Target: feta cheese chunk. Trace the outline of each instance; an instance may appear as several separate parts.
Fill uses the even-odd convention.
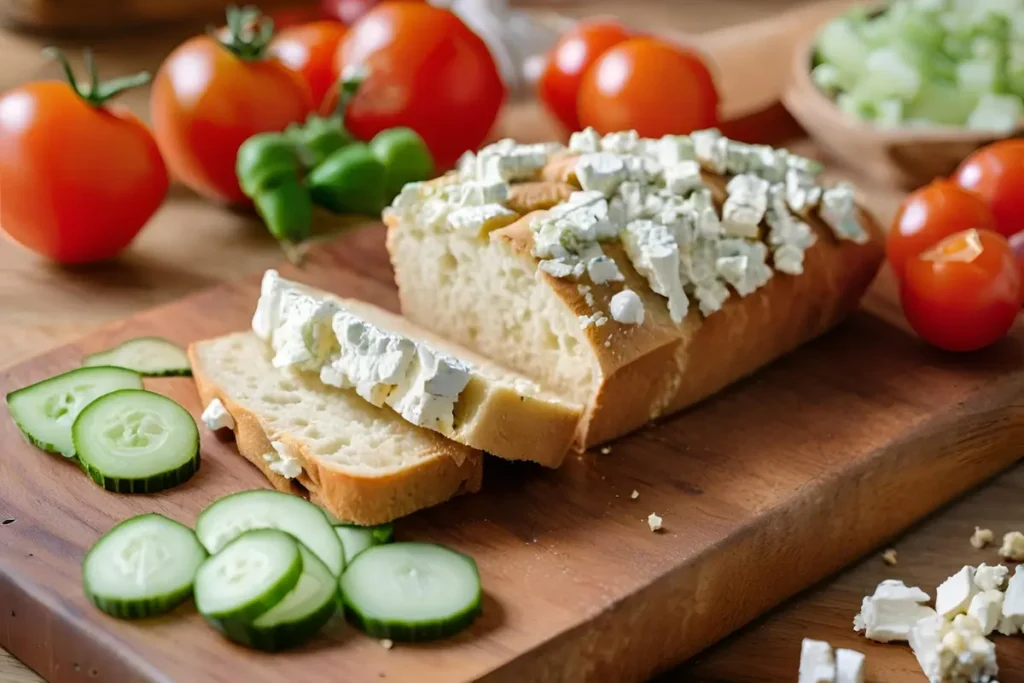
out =
[[[652,513],[648,516],[647,521],[651,531],[656,532],[663,528],[662,527],[663,518],[654,513]]]
[[[919,620],[934,615],[935,611],[925,605],[931,598],[919,588],[905,586],[903,582],[898,580],[886,580],[878,585],[873,595],[863,598],[861,612],[854,618],[854,631],[863,631],[866,638],[880,642],[906,641],[913,625]]]
[[[684,196],[695,190],[705,188],[701,172],[701,167],[696,161],[684,160],[664,167],[664,175],[667,189],[672,193]]]
[[[595,153],[601,151],[601,136],[596,130],[591,127],[585,129],[571,134],[568,147],[570,151],[581,154]]]
[[[768,193],[770,186],[768,182],[752,174],[742,174],[734,177],[728,182],[727,189],[728,195],[722,210],[722,225],[727,235],[735,237],[757,238],[759,234],[759,227],[768,207]]]
[[[532,221],[531,228],[534,238],[533,255],[539,258],[563,258],[567,256],[577,255],[597,241],[611,239],[617,236],[622,227],[620,220],[625,217],[609,211],[609,203],[601,192],[573,192],[567,201],[551,209],[547,214]]]
[[[692,132],[690,137],[694,147],[694,155],[703,167],[714,173],[724,174],[726,170],[728,141],[716,128]]]
[[[546,259],[539,262],[538,269],[553,277],[560,278],[571,277],[575,272],[575,264],[573,260],[562,258],[558,259]]]
[[[611,197],[618,188],[621,183],[628,179],[629,173],[623,158],[618,155],[608,152],[585,154],[578,159],[576,167],[576,175],[583,190],[600,192],[607,197]]]
[[[983,529],[976,526],[973,534],[970,539],[970,544],[975,548],[979,550],[994,542],[994,533],[989,529]]]
[[[974,584],[981,590],[1001,590],[1009,572],[1008,568],[1002,565],[989,566],[983,563],[976,568],[974,576]]]
[[[503,139],[484,148],[476,156],[475,176],[477,180],[490,182],[501,181],[507,182],[529,180],[533,179],[547,162],[550,155],[561,146],[544,144],[533,144],[521,145],[510,139]]]
[[[1018,565],[1008,583],[1005,593],[1002,609],[1002,618],[1008,622],[1007,629],[1011,623],[1017,632],[1024,627],[1024,565]]]
[[[612,319],[623,324],[642,325],[644,318],[644,306],[639,296],[633,291],[629,289],[625,289],[615,294],[611,299],[609,306]]]
[[[442,195],[450,207],[459,208],[488,205],[489,204],[503,204],[507,199],[510,188],[508,183],[503,180],[495,180],[484,182],[471,180],[457,185],[448,186],[444,188]]]
[[[740,296],[745,296],[755,291],[769,281],[774,273],[766,263],[768,251],[763,242],[740,239],[722,239],[717,244],[717,257],[715,266],[717,274],[730,284]]]
[[[975,568],[970,566],[964,566],[960,571],[946,579],[937,589],[936,596],[936,611],[942,617],[951,620],[955,615],[965,613],[971,600],[978,591],[978,587],[974,584]]]
[[[849,240],[859,244],[863,244],[869,241],[870,237],[860,222],[853,188],[849,184],[841,183],[823,192],[818,210],[820,218],[827,224],[838,239]]]
[[[615,281],[623,281],[624,277],[614,260],[609,257],[602,254],[588,259],[586,267],[588,276],[594,284],[603,284]]]
[[[339,312],[334,316],[332,327],[338,342],[338,350],[321,369],[320,378],[326,384],[341,388],[353,388],[360,397],[378,407],[383,405],[394,388],[404,381],[416,352],[414,343],[409,339],[385,332],[366,322],[346,312]]]
[[[860,652],[848,649],[839,648],[835,652],[836,674],[835,683],[864,683],[865,671],[865,655]]]
[[[265,341],[269,341],[272,333],[279,326],[282,313],[281,308],[281,300],[284,293],[289,287],[282,281],[277,271],[268,268],[263,277],[261,283],[261,292],[251,324],[252,329],[256,336]]]
[[[665,135],[654,143],[653,150],[654,157],[666,170],[666,176],[669,168],[682,162],[695,160],[694,142],[688,135]]]
[[[951,623],[936,615],[918,622],[911,631],[909,641],[918,662],[930,683],[989,683],[998,673],[994,644],[983,636],[977,620],[967,615],[957,615]]]
[[[724,229],[718,217],[710,190],[702,189],[692,193],[686,200],[686,206],[694,215],[693,223],[696,235],[701,237],[716,238],[724,235]]]
[[[446,434],[454,430],[454,404],[470,380],[470,369],[459,360],[429,349],[422,345],[417,345],[415,355],[403,380],[386,398],[386,403],[408,421],[414,424],[436,430]]]
[[[813,177],[796,169],[791,168],[785,171],[785,196],[787,204],[792,211],[799,213],[806,211],[818,205],[821,199],[822,191]]]
[[[679,246],[666,226],[655,223],[649,220],[638,220],[629,223],[623,236],[623,244],[629,258],[638,272],[647,279],[653,291],[667,298],[670,316],[673,322],[680,323],[685,317],[689,307],[689,301],[683,287],[680,275],[680,257]]]
[[[588,316],[578,316],[579,323],[581,329],[586,329],[592,326],[596,327],[600,327],[604,325],[608,322],[608,318],[600,312],[595,312]]]
[[[803,683],[836,683],[836,664],[831,645],[826,642],[804,638],[801,644],[801,653],[798,682]]]
[[[299,476],[303,471],[300,461],[291,454],[287,446],[282,442],[275,440],[271,440],[270,443],[273,451],[264,455],[262,459],[269,464],[269,469],[274,472],[287,479],[293,479]]]
[[[214,398],[207,406],[203,412],[201,418],[207,427],[212,431],[223,429],[233,430],[235,427],[235,423],[232,417],[220,399]]]
[[[466,206],[452,211],[447,217],[448,224],[453,230],[476,236],[485,235],[494,230],[505,227],[518,220],[520,215],[500,204],[493,203],[476,206]]]
[[[601,150],[621,154],[633,154],[638,150],[640,143],[640,138],[636,130],[629,130],[627,131],[615,132],[606,134],[601,140]]]
[[[1004,535],[1002,544],[999,550],[1000,557],[1017,562],[1024,562],[1024,534],[1018,531],[1013,531]]]
[[[274,355],[271,361],[275,368],[311,371],[318,371],[326,356],[331,350],[335,340],[331,332],[331,321],[338,307],[332,302],[307,295],[297,288],[289,287],[280,294],[281,313],[278,319],[279,325],[272,333],[270,339]]]
[[[983,634],[987,636],[996,628],[1001,617],[1004,595],[1000,590],[990,589],[976,594],[972,599],[967,610],[967,614],[977,620]]]

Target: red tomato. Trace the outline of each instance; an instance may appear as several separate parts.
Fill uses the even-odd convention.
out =
[[[581,22],[561,36],[547,56],[547,62],[538,84],[538,96],[551,113],[571,132],[580,128],[577,112],[577,99],[581,81],[586,70],[609,48],[630,38],[631,32],[619,22],[613,19],[596,19]]]
[[[238,37],[228,39],[234,42],[233,50],[209,36],[194,37],[178,47],[163,63],[154,81],[151,98],[151,115],[157,142],[172,173],[193,190],[207,197],[228,202],[248,202],[235,176],[235,160],[238,148],[255,133],[281,131],[291,123],[304,120],[313,107],[310,91],[303,79],[275,59],[261,58],[265,47],[255,35],[246,44]],[[235,49],[252,54],[252,58],[242,58]]]
[[[973,153],[963,161],[954,176],[958,184],[981,195],[989,204],[995,219],[998,232],[1008,237],[1024,230],[1024,139],[1011,139],[995,143]]]
[[[907,260],[915,257],[949,235],[973,228],[995,231],[995,221],[986,202],[977,195],[962,188],[950,181],[942,179],[934,181],[907,196],[899,210],[887,238],[886,250],[888,259],[897,276],[901,277]]]
[[[578,98],[578,113],[581,126],[591,126],[601,133],[635,129],[642,137],[659,137],[666,134],[683,134],[717,125],[718,95],[710,72],[701,57],[691,50],[657,38],[642,37],[622,42],[605,51],[583,76]]]
[[[329,17],[332,17],[348,25],[353,24],[365,14],[383,1],[381,0],[321,0],[321,11]],[[427,0],[405,0],[408,1],[415,1],[424,2]]]
[[[971,229],[948,237],[920,255],[907,261],[901,291],[903,309],[909,323],[920,336],[938,348],[951,351],[971,351],[985,347],[1003,337],[1013,324],[1021,303],[1021,278],[1011,248],[1004,237],[992,231]]]
[[[16,241],[39,254],[65,264],[82,263],[111,258],[128,245],[164,200],[169,184],[167,171],[151,133],[133,114],[119,108],[103,106],[101,97],[89,101],[64,82],[35,82],[11,90],[0,96],[0,226]]]
[[[269,47],[269,54],[276,58],[286,66],[301,75],[309,86],[312,94],[314,105],[319,106],[323,101],[328,90],[334,86],[338,79],[338,75],[334,69],[334,55],[340,42],[347,30],[340,22],[324,20],[285,29],[276,36]]]
[[[284,29],[312,22],[330,18],[323,9],[317,6],[297,6],[295,7],[288,7],[281,9],[268,12],[268,16],[273,20],[275,31],[283,31]]]
[[[377,6],[352,26],[340,45],[337,57],[338,72],[342,73],[347,66],[365,67],[369,74],[346,109],[345,122],[350,131],[360,139],[369,139],[382,130],[398,126],[408,126],[424,138],[440,168],[450,167],[464,151],[481,146],[494,124],[507,91],[486,44],[450,11],[417,2],[387,2]],[[328,98],[324,108],[332,109],[332,98]]]
[[[1024,232],[1011,236],[1008,241],[1012,250],[1022,277],[1022,282],[1024,282]],[[1024,297],[1024,291],[1022,291],[1022,297]]]

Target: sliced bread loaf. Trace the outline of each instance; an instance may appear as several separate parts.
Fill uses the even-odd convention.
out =
[[[367,525],[383,523],[442,502],[459,493],[479,490],[482,473],[482,454],[477,450],[457,444],[431,431],[408,424],[389,409],[373,406],[350,391],[325,386],[314,377],[290,376],[273,366],[265,344],[252,333],[238,333],[191,344],[189,351],[194,377],[205,407],[218,399],[232,417],[239,454],[255,464],[278,490],[302,493],[305,488],[311,498],[341,520]]]
[[[267,341],[274,354],[272,363],[306,377],[319,377],[324,384],[349,389],[374,405],[385,407],[413,424],[436,431],[456,442],[506,459],[531,461],[556,468],[570,449],[582,408],[543,390],[532,380],[424,330],[372,304],[342,298],[280,278],[275,271],[267,271],[253,324],[256,334]]]

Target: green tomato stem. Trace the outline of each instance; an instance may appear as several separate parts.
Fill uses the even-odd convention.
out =
[[[215,30],[211,29],[210,33],[214,36],[223,47],[242,59],[249,61],[263,59],[274,34],[274,23],[271,18],[263,15],[257,7],[251,6],[239,7],[232,5],[227,8],[226,15],[226,21],[229,34],[227,40],[222,40]]]
[[[136,74],[102,82],[99,80],[97,67],[91,48],[84,49],[84,60],[89,79],[88,85],[83,88],[76,78],[70,63],[65,54],[59,49],[55,47],[48,47],[43,50],[44,55],[54,59],[58,62],[65,74],[66,80],[77,95],[94,107],[101,107],[109,100],[125,91],[145,85],[151,81],[151,75],[145,71]]]

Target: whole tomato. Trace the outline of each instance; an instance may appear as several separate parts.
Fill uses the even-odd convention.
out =
[[[268,53],[286,66],[302,76],[310,88],[314,104],[318,106],[323,102],[326,94],[339,79],[334,67],[334,55],[340,42],[347,30],[343,24],[335,21],[324,20],[291,27],[279,32],[271,42]]]
[[[989,205],[996,222],[997,231],[1008,237],[1024,230],[1024,140],[1012,139],[998,142],[983,148],[968,156],[961,164],[953,176],[959,185],[980,195]]]
[[[907,320],[920,336],[938,348],[951,351],[972,351],[988,346],[1003,337],[1013,324],[1021,304],[1021,277],[1011,249],[1005,237],[992,231],[971,229],[951,235],[918,256],[907,261],[901,288],[901,301]]]
[[[58,55],[65,69],[69,83],[50,81],[29,83],[0,95],[0,225],[17,243],[64,265],[110,259],[127,246],[159,207],[168,192],[169,182],[167,171],[151,133],[136,116],[123,109],[105,105],[110,98],[128,88],[145,84],[149,79],[147,73],[98,85],[90,54],[86,60],[94,79],[89,86],[78,86],[64,56]]]
[[[578,93],[584,73],[607,49],[630,38],[632,33],[623,25],[614,19],[595,19],[580,22],[560,37],[547,56],[545,68],[538,83],[538,96],[549,111],[570,131],[578,130],[580,126],[577,110]]]
[[[364,69],[367,76],[347,106],[345,117],[346,126],[358,138],[367,140],[383,130],[400,126],[411,128],[425,140],[440,168],[450,167],[464,151],[479,147],[493,127],[507,91],[486,44],[451,12],[424,3],[412,2],[387,2],[374,8],[353,25],[339,47],[336,64],[341,75],[349,67]],[[324,109],[334,109],[329,96]]]
[[[234,174],[237,150],[245,140],[258,133],[280,131],[292,123],[302,121],[313,108],[311,93],[303,79],[276,59],[264,56],[272,34],[272,23],[261,18],[256,10],[248,9],[228,11],[228,29],[217,38],[206,35],[192,38],[174,50],[162,65],[154,81],[151,98],[151,115],[157,142],[172,173],[190,188],[209,198],[229,202],[248,202]]]
[[[666,134],[682,134],[718,125],[718,96],[711,73],[701,57],[689,49],[657,38],[639,37],[621,42],[605,51],[584,74],[578,96],[579,125],[593,127],[600,133],[634,129],[643,137],[659,137]]]
[[[938,180],[909,194],[900,207],[887,238],[886,253],[891,266],[898,277],[902,277],[905,263],[948,236],[967,229],[996,230],[996,224],[988,205],[981,197],[962,188],[949,180]]]
[[[321,10],[326,16],[335,18],[349,26],[354,23],[374,7],[382,2],[382,0],[321,0]],[[407,0],[414,1],[424,2],[426,0]]]

